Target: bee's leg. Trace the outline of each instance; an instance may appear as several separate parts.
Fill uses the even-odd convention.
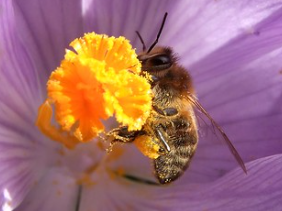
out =
[[[162,149],[167,153],[171,151],[170,147],[166,139],[167,139],[167,136],[163,128],[163,125],[159,124],[161,125],[156,126],[155,128],[155,132],[156,136],[160,142],[161,142],[163,146]]]
[[[145,133],[142,131],[128,131],[128,127],[126,126],[122,126],[118,128],[116,128],[107,133],[106,136],[114,139],[111,142],[112,144],[116,142],[119,142],[126,143],[134,141],[135,138],[139,135],[141,135]]]
[[[167,140],[169,138],[166,133],[165,130],[165,126],[161,124],[154,126],[154,132],[159,141],[161,142],[162,146],[162,151],[163,149],[165,153],[169,153],[171,150]],[[159,114],[166,117],[171,116],[173,116],[178,115],[178,111],[176,108],[170,107],[163,109],[160,108],[154,105],[153,104],[153,109]]]
[[[106,135],[106,138],[103,139],[107,139],[105,140],[110,141],[110,145],[107,151],[110,152],[112,151],[113,147],[116,143],[129,143],[131,142],[135,139],[134,136],[133,130],[132,132],[129,132],[127,129],[127,127],[121,126],[122,127],[115,128],[110,131],[104,135]]]

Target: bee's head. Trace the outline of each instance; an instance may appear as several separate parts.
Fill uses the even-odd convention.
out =
[[[174,57],[172,55],[172,51],[170,48],[164,47],[155,47],[157,43],[163,29],[167,16],[167,11],[165,14],[160,28],[155,41],[153,43],[149,48],[150,49],[146,50],[146,46],[139,32],[137,30],[136,32],[140,40],[143,45],[143,52],[137,56],[142,65],[142,71],[145,71],[149,73],[152,77],[153,81],[157,81],[162,78],[168,73],[169,69],[173,64],[175,61]]]
[[[177,64],[177,58],[174,54],[171,48],[165,47],[156,46],[163,29],[167,17],[167,13],[165,13],[163,20],[155,41],[154,41],[147,51],[146,46],[142,37],[138,31],[136,32],[140,40],[143,45],[143,52],[138,55],[138,58],[142,65],[142,72],[148,73],[152,76],[152,80],[151,85],[154,86],[157,84],[163,88],[173,88],[179,92],[183,92],[187,93],[187,91],[194,94],[194,91],[190,75],[185,68]]]
[[[142,65],[142,71],[145,71],[149,73],[154,81],[157,81],[162,78],[166,76],[166,75],[169,71],[171,67],[176,61],[175,57],[174,57],[171,49],[167,47],[155,47],[148,53],[149,52],[144,52],[138,55],[138,59],[139,59]]]

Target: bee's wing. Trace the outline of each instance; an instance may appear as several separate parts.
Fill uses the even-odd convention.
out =
[[[187,97],[189,102],[199,111],[207,117],[211,123],[216,133],[217,131],[223,138],[223,139],[227,145],[231,152],[242,169],[247,175],[247,170],[245,166],[244,162],[228,137],[221,127],[216,123],[210,115],[203,107],[198,101],[192,94],[188,93]]]

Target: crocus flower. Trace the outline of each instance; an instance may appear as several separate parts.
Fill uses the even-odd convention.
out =
[[[118,1],[108,0],[102,1],[70,0],[66,1],[2,0],[0,4],[0,69],[1,73],[0,106],[0,189],[1,193],[0,204],[3,211],[14,210],[22,211],[77,210],[83,211],[106,210],[274,210],[282,210],[282,132],[281,128],[282,118],[282,0],[257,1],[232,0],[220,1],[183,1],[167,0]],[[203,126],[200,132],[200,143],[190,167],[180,179],[170,185],[160,186],[145,184],[131,178],[142,178],[154,180],[150,160],[141,154],[134,145],[128,144],[117,146],[109,153],[97,145],[95,140],[77,145],[74,149],[68,149],[42,134],[35,125],[38,108],[46,98],[46,84],[51,72],[58,67],[70,42],[88,32],[93,32],[117,37],[121,35],[132,41],[132,45],[141,50],[141,44],[134,31],[139,31],[148,45],[154,41],[162,18],[167,10],[169,17],[158,44],[171,46],[180,57],[179,61],[192,75],[199,100],[210,114],[224,129],[246,163],[248,171],[247,175],[240,169],[225,146],[219,142],[215,141],[216,137]],[[109,121],[105,124],[108,129],[113,128],[114,124]]]

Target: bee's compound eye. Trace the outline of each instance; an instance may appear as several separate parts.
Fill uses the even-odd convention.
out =
[[[150,58],[149,58],[142,62],[142,69],[151,72],[159,72],[167,69],[171,67],[172,65],[172,61],[169,55],[162,54],[160,55],[156,55]]]
[[[144,55],[138,56],[138,59],[141,61],[142,65],[142,69],[143,71],[147,71],[151,74],[153,75],[156,73],[158,73],[168,69],[172,66],[173,62],[173,61],[170,55],[166,54],[156,54],[154,55]]]
[[[171,60],[169,56],[165,55],[160,55],[150,58],[150,63],[152,66],[156,66],[169,65],[170,67],[171,63]]]

